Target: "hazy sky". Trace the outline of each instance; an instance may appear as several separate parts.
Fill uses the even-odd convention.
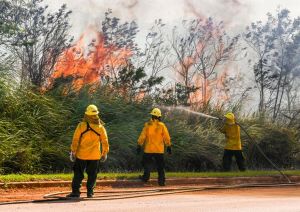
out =
[[[218,19],[223,20],[227,23],[229,31],[239,31],[253,21],[265,19],[267,12],[275,12],[277,7],[288,8],[291,12],[292,17],[300,15],[300,4],[299,0],[44,0],[50,7],[54,9],[58,8],[61,4],[66,3],[71,10],[73,11],[72,18],[73,31],[76,36],[84,31],[88,25],[92,25],[99,24],[105,12],[108,8],[112,9],[114,14],[124,20],[130,20],[135,19],[138,23],[142,32],[149,28],[155,19],[161,18],[166,23],[172,25],[183,19],[195,17],[205,17],[212,16]]]

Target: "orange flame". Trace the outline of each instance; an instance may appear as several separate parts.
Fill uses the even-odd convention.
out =
[[[222,106],[223,103],[229,100],[229,96],[228,93],[225,88],[226,86],[226,82],[225,82],[228,76],[227,72],[229,70],[225,69],[222,71],[214,78],[203,80],[203,79],[198,73],[193,79],[193,83],[198,89],[194,92],[190,94],[190,97],[189,102],[192,106],[197,107],[201,107],[206,105],[211,101],[213,101],[216,107]],[[204,86],[205,88],[205,92],[203,92],[204,90]]]
[[[54,74],[52,75],[52,79],[56,79],[56,78],[72,76],[73,80],[72,84],[76,90],[87,84],[103,83],[104,77],[112,77],[114,72],[119,68],[126,65],[127,60],[131,57],[132,53],[130,50],[123,48],[119,48],[114,45],[106,46],[103,34],[94,30],[91,28],[85,32],[73,46],[63,52],[55,66],[54,70]],[[94,38],[95,37],[89,45],[85,45],[85,41],[89,34],[94,34]]]

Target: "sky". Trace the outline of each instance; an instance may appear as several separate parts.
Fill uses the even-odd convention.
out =
[[[296,16],[300,15],[300,11],[299,0],[44,0],[46,4],[48,4],[51,9],[56,9],[63,3],[67,4],[69,9],[73,11],[71,18],[71,22],[73,26],[72,33],[77,37],[90,25],[98,25],[104,16],[104,12],[109,8],[113,10],[114,15],[125,21],[136,20],[141,30],[140,36],[142,37],[146,30],[150,28],[155,19],[159,19],[160,18],[167,24],[173,25],[184,19],[199,17],[205,18],[211,16],[224,21],[227,25],[228,32],[238,32],[252,22],[258,20],[266,20],[266,12],[275,12],[278,6],[289,9],[292,16]]]

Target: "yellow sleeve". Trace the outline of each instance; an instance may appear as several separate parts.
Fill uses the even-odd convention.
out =
[[[82,132],[82,123],[79,123],[77,126],[77,127],[74,133],[72,142],[71,146],[71,150],[76,156],[76,153],[78,146],[80,138],[80,136]]]
[[[164,142],[166,146],[171,146],[171,139],[167,128],[164,124],[163,126],[163,136]]]
[[[100,141],[102,145],[102,153],[100,154],[104,155],[108,154],[109,150],[109,146],[107,134],[106,130],[102,125],[102,132],[100,134],[100,139],[101,139]]]
[[[146,139],[147,124],[146,123],[139,137],[138,141],[138,145],[143,146]]]
[[[237,139],[240,140],[240,128],[241,127],[237,126]]]

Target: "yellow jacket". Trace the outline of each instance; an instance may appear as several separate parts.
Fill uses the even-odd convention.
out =
[[[240,128],[237,124],[233,123],[225,123],[223,127],[220,130],[221,132],[225,134],[226,142],[225,149],[230,150],[240,150],[242,149],[240,135]]]
[[[157,120],[150,120],[149,122],[145,123],[145,125],[138,140],[138,145],[143,146],[144,146],[144,152],[147,153],[164,153],[164,146],[171,146],[171,143],[169,133],[165,124]]]
[[[98,160],[100,159],[102,155],[106,155],[109,151],[109,147],[107,135],[105,128],[100,124],[93,124],[89,123],[90,127],[97,132],[97,133],[101,135],[99,136],[94,132],[91,130],[88,131],[82,135],[81,140],[80,138],[81,134],[87,129],[87,122],[83,122],[79,123],[75,131],[71,147],[71,151],[75,154],[77,158],[84,160]],[[102,145],[101,151],[100,148],[100,142]]]

